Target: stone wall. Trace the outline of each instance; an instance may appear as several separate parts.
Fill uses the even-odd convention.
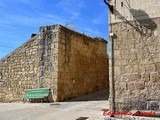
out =
[[[113,5],[116,10],[114,13],[116,13],[111,15],[111,21],[109,22],[113,23],[122,22],[125,20],[119,19],[123,17],[127,20],[130,21],[137,19],[148,19],[148,17],[153,18],[159,17],[160,15],[160,9],[159,11],[160,5],[160,0],[109,0],[109,2]]]
[[[155,18],[153,19],[150,18],[138,21],[137,20],[133,21],[123,22],[112,24],[110,25],[111,31],[115,34],[111,38],[113,41],[114,57],[113,61],[114,65],[114,79],[115,101],[115,106],[117,111],[127,111],[135,109],[140,110],[156,110],[160,109],[160,18]],[[111,55],[110,57],[110,63],[111,61]],[[111,68],[113,66],[110,66],[110,70]],[[112,76],[110,73],[110,77]],[[111,48],[110,51],[111,53]]]
[[[27,88],[36,88],[40,86],[38,86],[39,76],[39,71],[38,67],[39,61],[39,53],[38,55],[39,42],[38,35],[31,39],[26,43],[17,49],[9,55],[3,58],[0,62],[1,62],[0,73],[0,101],[3,102],[9,102],[18,101],[22,100],[22,95],[24,95]]]
[[[69,98],[75,97],[103,89],[109,88],[108,81],[108,60],[106,52],[106,46],[107,42],[104,40],[99,38],[95,39],[87,36],[68,29],[60,25],[54,25],[50,26],[45,26],[40,28],[40,35],[32,35],[32,38],[27,42],[9,55],[3,58],[0,62],[0,102],[6,102],[21,101],[23,96],[25,95],[26,89],[32,88],[47,87],[51,87],[51,101],[62,101]]]
[[[95,39],[68,29],[61,26],[59,36],[59,41],[58,68],[58,88],[59,100],[63,100],[67,98],[71,98],[79,96],[93,92],[100,90],[107,89],[109,90],[108,60],[106,52],[106,47],[107,41],[104,40],[99,38]]]
[[[49,87],[51,88],[52,100],[49,101],[58,101],[57,95],[58,93],[57,94],[58,85],[57,87],[58,81],[58,61],[59,63],[58,56],[58,48],[59,42],[58,44],[59,38],[59,29],[60,25],[54,25],[50,26],[45,26],[40,28],[40,48],[39,53],[40,57],[39,61],[40,77],[39,79],[40,83],[40,87]]]

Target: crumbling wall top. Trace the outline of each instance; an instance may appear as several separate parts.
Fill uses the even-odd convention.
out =
[[[93,42],[104,42],[106,45],[108,43],[107,40],[103,39],[105,38],[97,37],[92,37],[82,33],[76,31],[68,28],[64,26],[60,25],[59,25],[61,30],[73,32],[71,33],[76,34],[82,37],[86,37],[88,41],[89,40]]]

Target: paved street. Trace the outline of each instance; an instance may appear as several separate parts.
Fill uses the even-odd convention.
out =
[[[0,120],[87,120],[104,120],[104,118],[102,114],[104,112],[100,111],[103,109],[107,109],[109,108],[108,104],[109,104],[107,100],[105,100],[105,92],[99,92],[99,93],[91,95],[85,96],[70,100],[70,101],[61,102],[53,103],[8,103],[0,103]],[[87,118],[85,119],[79,119],[82,117]]]
[[[108,116],[104,117],[103,114],[103,109],[109,109],[109,103],[107,99],[108,97],[106,92],[104,91],[100,91],[102,92],[98,92],[95,94],[88,95],[72,99],[68,101],[63,102],[47,103],[0,103],[0,120],[159,120],[160,118],[153,118],[135,117],[124,118],[120,119],[116,118],[111,118]]]

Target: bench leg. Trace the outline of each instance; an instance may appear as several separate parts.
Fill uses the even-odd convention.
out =
[[[24,98],[22,99],[23,103],[25,103]]]
[[[23,98],[23,103],[27,102],[25,101],[27,100]]]

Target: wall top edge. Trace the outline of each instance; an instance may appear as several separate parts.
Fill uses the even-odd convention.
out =
[[[62,31],[60,30],[69,31],[73,33],[81,36],[86,37],[89,39],[99,42],[104,42],[106,45],[108,43],[107,40],[103,39],[105,38],[99,37],[92,37],[82,33],[76,31],[67,27],[60,24],[53,24],[55,25],[44,26],[40,27],[40,33],[41,33],[52,30],[55,31],[60,31],[58,30]]]

